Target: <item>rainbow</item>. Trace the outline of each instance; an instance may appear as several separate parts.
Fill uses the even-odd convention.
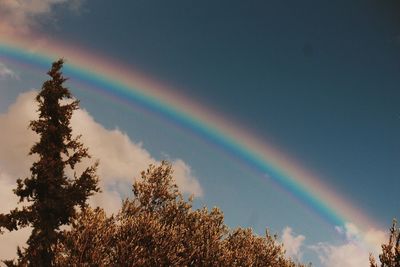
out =
[[[44,70],[48,69],[52,61],[63,56],[67,61],[64,70],[65,75],[86,85],[100,94],[104,94],[127,105],[138,107],[157,115],[216,146],[253,169],[263,176],[266,174],[278,185],[333,226],[343,226],[347,222],[353,222],[361,229],[373,228],[382,229],[379,225],[360,211],[341,196],[331,190],[328,185],[323,183],[323,179],[303,168],[292,159],[278,150],[272,145],[242,129],[225,118],[194,101],[180,94],[173,93],[173,91],[129,67],[102,56],[97,56],[89,53],[83,49],[51,41],[34,43],[33,38],[24,39],[15,37],[5,40],[0,35],[0,60],[13,62]]]

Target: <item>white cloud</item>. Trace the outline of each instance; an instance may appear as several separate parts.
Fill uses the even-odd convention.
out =
[[[135,178],[139,177],[141,171],[147,168],[150,163],[155,163],[156,161],[147,150],[143,148],[141,143],[135,143],[124,133],[117,129],[111,130],[106,129],[95,121],[86,111],[81,109],[75,112],[71,121],[71,125],[74,130],[75,135],[82,134],[82,141],[89,149],[90,153],[94,159],[99,159],[100,163],[98,171],[99,176],[102,177],[104,185],[124,194],[126,190],[130,190],[130,186]],[[188,193],[198,197],[202,195],[202,190],[200,185],[196,178],[192,175],[191,169],[182,159],[176,159],[172,161],[176,183],[184,193]],[[86,161],[83,165],[87,165]]]
[[[0,15],[1,19],[0,24],[0,32],[14,32],[25,33],[29,32],[31,28],[37,26],[38,19],[50,18],[55,6],[60,5],[64,5],[68,7],[72,10],[78,10],[81,6],[82,0],[31,0],[27,1],[9,0],[0,0]]]
[[[10,177],[5,173],[0,170],[0,213],[3,213],[8,212],[12,209],[15,208],[15,203],[17,203],[18,199],[16,195],[14,195],[12,191],[15,187],[15,183],[13,183],[11,177]]]
[[[346,239],[345,243],[337,245],[333,245],[328,243],[319,243],[316,245],[309,247],[313,250],[317,252],[320,260],[324,267],[340,267],[344,266],[349,267],[356,267],[369,266],[369,256],[371,252],[376,257],[380,252],[381,244],[386,242],[387,238],[387,234],[383,231],[371,228],[363,233],[352,223],[346,223],[344,227],[336,227],[336,229],[339,233],[344,235]]]
[[[335,246],[324,243],[320,243],[313,247],[317,253],[322,264],[327,267],[344,267],[342,266],[351,267],[356,267],[369,266],[369,260],[368,262],[369,252],[362,249],[356,244],[352,243],[346,243],[342,245]]]
[[[31,230],[30,228],[25,228],[18,231],[8,232],[7,231],[2,235],[0,237],[0,259],[3,260],[11,260],[16,258],[16,251],[18,246],[23,247],[25,247],[26,241],[29,237]],[[0,266],[4,266],[5,265],[0,265]]]
[[[22,231],[12,232],[5,231],[0,237],[0,259],[12,259],[16,254],[16,250],[18,245],[24,245],[30,233],[30,229],[23,229]],[[11,209],[15,208],[18,198],[14,195],[12,191],[16,187],[15,180],[8,176],[0,166],[0,213],[8,213]]]
[[[295,236],[292,231],[292,228],[288,227],[287,227],[283,230],[282,235],[282,242],[286,251],[286,255],[294,260],[299,261],[301,260],[302,254],[301,250],[300,249],[305,239],[305,236],[301,235],[299,235]]]
[[[32,131],[28,130],[29,121],[36,117],[35,106],[33,103],[33,94],[31,93],[20,95],[16,103],[9,108],[8,112],[4,114],[0,114],[0,125],[2,125],[0,144],[0,171],[9,175],[14,181],[18,178],[28,175],[30,166],[34,158],[28,156],[29,150],[33,143],[39,139],[37,137]]]
[[[203,195],[203,192],[201,187],[197,179],[193,174],[190,166],[186,164],[183,160],[179,159],[176,159],[172,161],[172,163],[174,171],[174,177],[176,181],[176,182],[183,190],[183,192],[199,197]]]
[[[381,252],[381,244],[386,243],[388,239],[387,233],[378,229],[371,228],[366,231],[361,231],[354,223],[347,223],[342,227],[335,227],[337,232],[344,237],[345,241],[338,243],[322,242],[312,245],[304,245],[305,237],[302,235],[295,235],[290,227],[286,227],[282,233],[282,242],[286,250],[286,255],[296,261],[302,261],[302,256],[305,255],[309,256],[315,253],[319,259],[319,262],[312,264],[315,265],[325,267],[362,267],[369,266],[369,258],[370,252],[376,259]]]
[[[75,135],[82,134],[82,142],[87,146],[92,157],[78,166],[77,171],[99,159],[100,163],[98,171],[101,181],[102,193],[94,196],[90,201],[93,205],[100,205],[109,212],[115,212],[120,206],[122,197],[126,197],[131,191],[131,185],[135,178],[139,177],[141,171],[146,169],[150,163],[156,163],[156,161],[140,143],[134,142],[124,133],[118,129],[108,130],[94,120],[86,110],[76,110],[71,120],[71,124]],[[30,120],[37,118],[35,98],[36,92],[30,91],[19,96],[14,104],[10,106],[8,111],[0,116],[0,124],[2,128],[0,142],[0,213],[9,211],[18,201],[11,191],[15,187],[17,178],[23,178],[29,176],[29,168],[36,157],[27,155],[33,143],[38,140],[38,136],[27,127]],[[182,159],[176,159],[172,161],[174,172],[174,176],[179,187],[184,193],[188,193],[198,197],[202,195],[202,189],[198,181],[193,174],[190,167]],[[25,231],[25,235],[12,233],[0,237],[0,258],[14,257],[15,253],[15,247],[13,242],[13,249],[8,249],[10,245],[9,241],[15,239],[16,244],[21,244],[21,240],[26,240],[27,235]],[[6,251],[12,251],[11,255]]]
[[[8,78],[19,79],[18,75],[12,70],[4,64],[5,63],[0,62],[0,79],[4,79]]]

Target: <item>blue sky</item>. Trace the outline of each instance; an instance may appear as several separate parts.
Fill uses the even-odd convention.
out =
[[[33,4],[17,11],[6,4],[0,4],[0,14],[9,19],[0,28],[5,34],[39,33],[43,36],[80,47],[87,51],[112,58],[140,71],[205,106],[220,113],[239,127],[267,140],[308,169],[320,174],[332,187],[384,227],[389,225],[392,218],[400,215],[400,203],[398,199],[400,146],[400,20],[398,16],[400,5],[393,1],[245,1],[127,1],[67,1],[58,5],[45,0],[48,9],[40,9]],[[218,206],[223,209],[228,226],[250,226],[261,235],[267,226],[281,235],[285,227],[291,227],[296,235],[304,235],[302,260],[311,260],[318,266],[335,266],[327,259],[320,261],[318,253],[311,249],[321,242],[330,249],[344,249],[351,241],[351,226],[347,230],[347,235],[339,232],[270,182],[222,152],[187,133],[154,116],[122,106],[98,95],[77,91],[76,95],[92,117],[107,129],[117,128],[128,135],[132,142],[140,142],[145,150],[157,161],[165,157],[171,160],[182,159],[203,189],[203,196],[196,200],[196,205]],[[4,73],[0,81],[0,110],[4,114],[19,94],[40,86],[45,77],[42,73],[4,62],[1,69],[14,71],[20,78]]]

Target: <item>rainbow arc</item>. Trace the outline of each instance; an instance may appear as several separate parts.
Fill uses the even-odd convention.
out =
[[[194,135],[223,150],[228,154],[260,173],[262,178],[266,174],[282,188],[333,226],[344,226],[346,222],[353,222],[361,229],[374,228],[379,229],[378,224],[360,211],[336,192],[331,191],[328,185],[324,184],[323,180],[310,171],[303,168],[288,156],[282,153],[271,144],[245,131],[222,116],[201,105],[193,100],[168,89],[168,87],[148,78],[129,67],[101,56],[95,56],[82,49],[65,45],[52,41],[30,50],[33,40],[15,38],[11,40],[3,40],[0,36],[0,60],[7,61],[34,68],[38,68],[42,71],[48,69],[52,61],[60,57],[67,59],[64,70],[65,76],[89,86],[84,86],[85,90],[90,90],[98,94],[106,95],[118,103],[122,103],[129,106],[139,106]]]

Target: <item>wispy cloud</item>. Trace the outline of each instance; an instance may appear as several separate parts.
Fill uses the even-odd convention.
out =
[[[54,9],[57,5],[62,5],[72,10],[77,11],[81,8],[83,0],[31,0],[27,1],[9,0],[0,0],[0,32],[11,32],[26,33],[38,25],[39,20],[47,19],[52,17]]]
[[[92,156],[92,160],[85,160],[76,171],[80,173],[87,164],[91,164],[94,160],[99,159],[100,163],[98,171],[101,181],[102,193],[94,196],[90,201],[92,205],[104,207],[110,213],[118,210],[121,204],[121,200],[129,194],[134,179],[139,177],[141,171],[147,168],[150,163],[158,162],[140,143],[132,141],[125,133],[118,129],[108,130],[94,120],[86,110],[77,110],[72,117],[71,124],[75,135],[82,134],[82,142],[89,147],[89,151]],[[26,127],[30,121],[37,117],[34,99],[36,92],[32,91],[20,95],[6,113],[0,115],[0,125],[2,125],[2,132],[0,142],[0,213],[9,211],[18,202],[12,191],[16,184],[16,179],[28,177],[30,166],[34,160],[33,156],[27,156],[30,148],[34,142],[38,140],[38,136]],[[180,159],[173,159],[174,176],[179,187],[184,192],[198,197],[203,195],[202,186],[193,174],[189,165]],[[22,244],[29,233],[25,231],[24,234],[7,234],[7,238],[0,236],[0,258],[9,258],[15,256],[16,246],[10,248],[9,240],[14,240],[12,244]]]
[[[4,64],[5,63],[0,62],[0,79],[6,79],[8,78],[19,79],[19,76],[11,69]]]

